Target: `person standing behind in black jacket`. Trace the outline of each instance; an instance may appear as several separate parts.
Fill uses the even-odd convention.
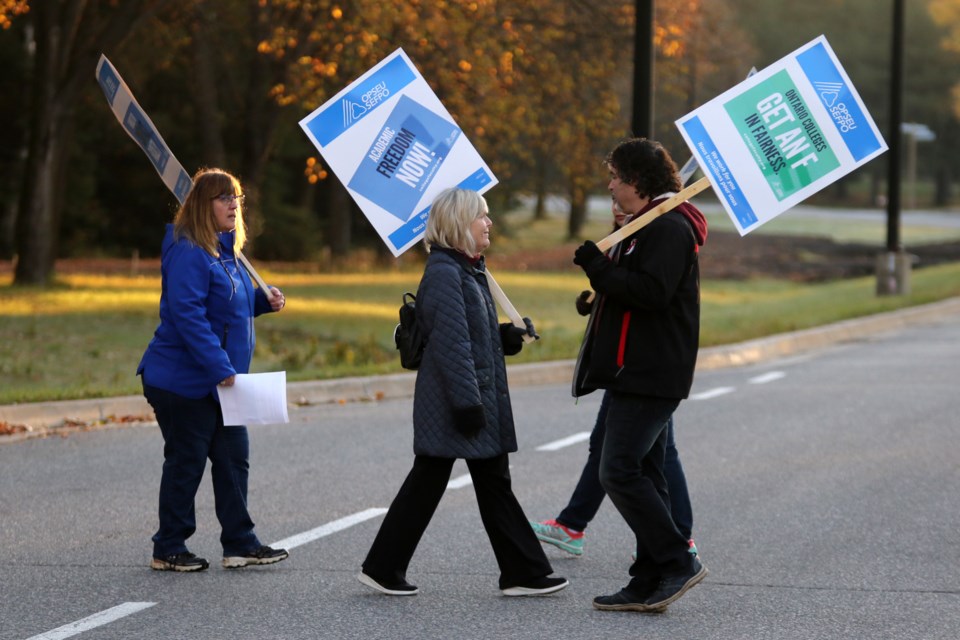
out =
[[[511,488],[508,453],[518,450],[506,374],[504,355],[520,353],[525,335],[537,337],[532,321],[524,317],[526,328],[498,322],[497,311],[488,286],[483,253],[490,245],[489,230],[492,224],[484,198],[474,191],[452,188],[440,193],[432,204],[424,238],[429,255],[416,297],[416,317],[426,342],[415,385],[413,417],[414,421],[414,465],[389,509],[357,577],[361,583],[388,595],[416,595],[419,589],[407,581],[405,572],[445,490],[456,458],[465,458],[472,479],[481,517],[500,569],[499,586],[505,596],[546,595],[567,587],[567,579],[549,576],[553,571]]]
[[[595,597],[594,608],[659,613],[708,574],[698,557],[688,552],[688,540],[677,528],[671,516],[668,491],[663,471],[669,418],[691,389],[699,342],[700,301],[698,252],[706,237],[706,219],[691,203],[684,203],[623,240],[608,257],[590,240],[577,248],[573,262],[583,268],[598,296],[580,355],[575,396],[606,388],[609,401],[600,467],[601,484],[637,538],[637,556],[628,574],[632,577],[628,585],[615,594]],[[641,215],[681,189],[675,162],[658,142],[636,138],[621,143],[607,156],[611,196],[626,213]]]

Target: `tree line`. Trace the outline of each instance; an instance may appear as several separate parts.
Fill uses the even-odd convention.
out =
[[[101,52],[111,59],[188,173],[202,166],[221,166],[238,175],[245,184],[254,255],[262,259],[306,260],[324,250],[338,257],[360,246],[381,247],[377,237],[299,128],[299,120],[397,47],[406,51],[501,182],[488,196],[494,210],[509,206],[518,193],[536,194],[538,216],[547,194],[562,193],[570,203],[568,234],[577,238],[585,218],[587,196],[604,188],[603,153],[629,132],[635,2],[616,0],[228,0],[88,2],[81,0],[0,0],[1,115],[6,124],[0,158],[0,259],[16,259],[15,284],[49,284],[57,257],[157,255],[163,224],[171,218],[176,203],[110,112],[93,74]],[[824,32],[883,130],[887,104],[890,19],[876,0],[818,0],[756,3],[745,0],[689,0],[655,3],[655,135],[682,161],[688,155],[673,121],[741,80],[751,66],[763,67]],[[937,179],[942,202],[949,201],[960,110],[950,93],[960,52],[951,16],[960,0],[925,0],[908,6],[906,116],[933,128],[939,137],[925,149],[923,171]],[[883,166],[872,170],[879,191]]]

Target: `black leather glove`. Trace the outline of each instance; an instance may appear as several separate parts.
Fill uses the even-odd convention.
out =
[[[582,316],[587,316],[592,312],[593,301],[589,299],[593,292],[589,290],[585,290],[578,296],[575,302],[577,312]]]
[[[458,432],[467,437],[473,437],[483,430],[486,425],[485,411],[483,405],[477,405],[459,409],[454,409],[453,413],[454,421],[454,425]]]
[[[505,355],[515,355],[521,351],[523,344],[523,338],[527,333],[527,329],[515,326],[511,323],[502,323],[500,326],[501,339]]]
[[[578,266],[584,267],[598,257],[604,255],[593,241],[587,240],[581,246],[576,249],[573,261]]]

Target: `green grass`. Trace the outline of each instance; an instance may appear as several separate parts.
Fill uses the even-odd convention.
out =
[[[57,287],[44,290],[9,287],[9,276],[0,286],[0,404],[132,394],[140,392],[135,367],[156,325],[159,277],[73,275],[60,277]],[[415,291],[420,270],[382,273],[311,275],[263,271],[267,280],[283,288],[289,301],[285,311],[257,319],[258,346],[254,359],[254,371],[286,370],[290,381],[403,371],[391,339],[403,291]],[[740,282],[703,281],[702,346],[726,344],[960,295],[960,263],[913,271],[911,275],[912,292],[910,296],[876,297],[874,277],[819,284],[801,284],[767,280]],[[572,300],[588,283],[580,273],[498,273],[492,260],[498,281],[520,312],[533,318],[543,339],[510,361],[515,363],[575,358],[585,320],[576,314]]]

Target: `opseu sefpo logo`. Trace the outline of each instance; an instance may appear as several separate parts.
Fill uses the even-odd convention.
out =
[[[362,104],[345,99],[342,102],[344,122],[344,128],[348,127],[355,121],[368,111],[387,98],[391,94],[385,82],[380,82],[362,95],[361,100]]]
[[[829,112],[835,123],[842,133],[846,133],[857,128],[857,123],[847,108],[845,103],[842,98],[850,95],[843,83],[829,82],[814,82],[814,87],[823,103]]]

